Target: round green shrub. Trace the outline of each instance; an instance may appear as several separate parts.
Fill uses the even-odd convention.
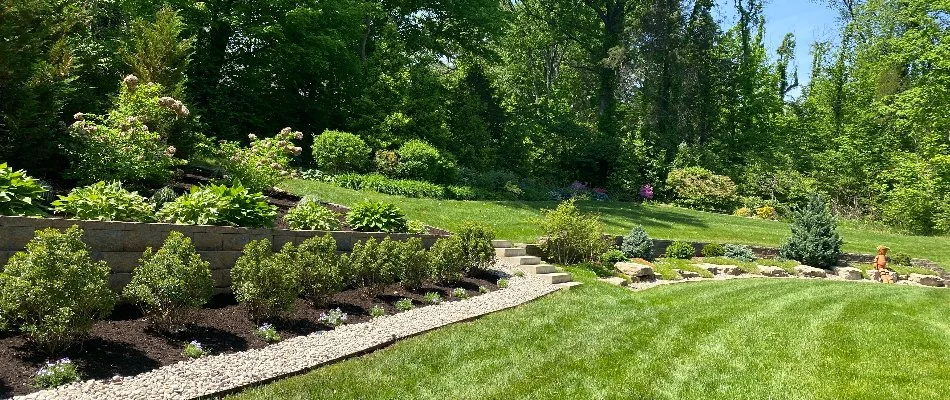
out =
[[[725,255],[725,249],[722,244],[714,243],[708,243],[703,246],[701,253],[704,257],[721,257]]]
[[[420,238],[411,238],[400,243],[399,253],[401,265],[398,269],[399,279],[403,286],[409,289],[418,289],[424,280],[433,278],[433,274],[430,268],[429,254],[424,249]]]
[[[315,201],[305,199],[297,205],[289,210],[284,219],[290,229],[297,230],[316,230],[329,231],[338,230],[341,224],[336,214],[331,210]]]
[[[912,258],[907,253],[894,252],[890,257],[892,263],[897,265],[906,266],[910,266]]]
[[[464,226],[456,234],[460,242],[464,259],[464,272],[469,273],[476,271],[485,271],[493,265],[495,260],[495,250],[491,243],[495,239],[495,235],[492,229],[484,225],[472,222],[466,222]]]
[[[397,152],[390,150],[380,150],[375,153],[374,162],[375,171],[389,177],[396,177],[399,173],[399,158]]]
[[[401,209],[390,203],[365,201],[354,206],[347,215],[347,221],[350,227],[355,231],[368,232],[406,232],[408,229],[408,222]]]
[[[109,268],[104,261],[94,262],[91,258],[89,249],[82,240],[83,230],[74,226],[63,232],[52,228],[36,231],[36,236],[27,245],[25,251],[15,253],[0,275],[0,315],[4,315],[6,322],[19,329],[31,343],[50,354],[58,352],[88,333],[93,323],[109,314],[113,308],[115,297],[108,284]]]
[[[290,254],[295,264],[299,266],[301,275],[302,293],[304,297],[308,299],[315,305],[324,304],[331,295],[342,290],[344,286],[344,279],[340,269],[340,257],[336,254],[337,244],[330,234],[320,237],[313,237],[305,240],[295,249],[291,247],[285,248]]]
[[[177,231],[172,231],[158,251],[153,253],[152,248],[147,248],[134,271],[132,281],[124,288],[124,295],[140,307],[154,324],[165,330],[174,330],[179,328],[193,316],[193,311],[204,305],[213,294],[214,283],[209,263],[198,255],[190,238]]]
[[[691,243],[687,242],[679,241],[675,241],[665,249],[665,254],[667,258],[684,259],[688,259],[692,258],[695,254],[695,248]]]
[[[601,255],[600,258],[601,263],[611,266],[618,262],[624,262],[629,260],[624,253],[624,252],[618,249],[611,249]]]
[[[315,136],[312,150],[315,162],[318,168],[326,172],[334,173],[355,172],[363,172],[369,160],[371,150],[365,142],[360,137],[350,133],[331,130],[327,130],[322,134]]]
[[[458,167],[451,159],[443,155],[438,149],[426,142],[419,140],[412,140],[403,144],[397,152],[399,157],[399,175],[409,179],[415,179],[433,182],[445,183],[453,181],[458,176]]]
[[[577,207],[574,199],[560,203],[555,210],[542,210],[542,218],[538,220],[547,239],[542,244],[542,249],[553,261],[564,264],[576,264],[581,262],[594,261],[609,247],[609,243],[604,239],[604,228],[597,215],[582,213]]]
[[[430,268],[435,279],[442,283],[449,283],[458,281],[464,275],[464,265],[466,261],[463,252],[461,240],[456,236],[438,239],[434,245],[429,249]]]
[[[59,196],[59,199],[52,203],[56,212],[80,219],[85,220],[139,222],[149,222],[154,221],[154,209],[147,199],[136,192],[131,192],[123,189],[121,182],[112,182],[108,183],[101,181],[88,186],[74,189],[66,196]]]
[[[724,256],[728,258],[746,262],[754,262],[757,258],[752,249],[748,246],[744,245],[726,244],[724,247]]]
[[[293,310],[298,295],[301,291],[300,268],[290,256],[291,251],[283,251],[273,254],[270,241],[264,239],[250,242],[246,246],[231,271],[232,287],[236,300],[247,307],[248,311],[255,320],[266,320],[284,315]]]
[[[640,258],[650,260],[653,258],[654,250],[654,243],[652,239],[641,226],[634,226],[627,236],[623,237],[620,249],[628,258]]]
[[[699,167],[689,167],[672,170],[668,176],[666,183],[673,191],[675,195],[675,203],[682,206],[702,210],[725,212],[732,210],[738,200],[736,184],[728,177],[714,174],[709,170]]]

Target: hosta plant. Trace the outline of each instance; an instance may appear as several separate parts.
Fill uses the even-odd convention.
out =
[[[331,210],[315,201],[306,198],[297,205],[289,210],[284,219],[290,229],[297,230],[316,230],[329,231],[338,230],[341,225],[337,215]]]
[[[369,201],[365,201],[355,205],[350,211],[347,216],[347,220],[352,229],[356,231],[369,232],[406,232],[408,229],[408,222],[403,212],[393,204],[389,203]]]
[[[273,221],[276,214],[276,207],[269,204],[261,193],[251,193],[238,182],[232,187],[219,185],[193,186],[189,192],[164,205],[157,215],[158,219],[168,222],[181,224],[224,225],[250,227],[268,227],[273,226]]]
[[[21,170],[15,171],[5,163],[0,163],[0,215],[15,215],[38,216],[45,214],[40,202],[47,190],[34,178],[27,176],[25,172]]]
[[[73,189],[67,196],[58,196],[60,198],[52,203],[56,213],[80,219],[88,220],[139,222],[149,222],[154,221],[154,209],[147,199],[136,192],[125,190],[120,182],[105,182],[101,181],[91,185]]]

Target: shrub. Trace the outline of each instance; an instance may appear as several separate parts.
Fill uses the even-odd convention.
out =
[[[424,299],[426,303],[433,304],[439,304],[443,301],[441,297],[438,293],[434,292],[428,292],[424,295]]]
[[[365,232],[406,232],[408,228],[406,217],[400,209],[393,204],[380,202],[365,201],[355,205],[350,211],[347,216],[348,223],[353,230]]]
[[[294,264],[300,268],[300,278],[303,296],[308,299],[315,305],[323,304],[333,294],[342,290],[345,286],[344,278],[340,269],[340,257],[336,254],[337,244],[331,235],[308,238],[295,249],[291,247],[286,248]]]
[[[458,173],[457,167],[451,159],[443,155],[438,149],[426,142],[419,140],[410,140],[402,145],[397,151],[399,158],[399,175],[405,178],[444,183],[453,181]]]
[[[373,319],[374,318],[386,315],[386,311],[385,310],[381,305],[377,304],[370,309],[370,315]]]
[[[466,299],[470,297],[466,289],[460,287],[458,288],[454,288],[452,292],[452,297],[454,297],[460,299]]]
[[[399,252],[401,245],[387,237],[382,242],[372,238],[355,244],[350,254],[344,256],[341,260],[341,267],[344,271],[345,280],[350,286],[362,288],[378,288],[395,282],[402,264],[401,256]]]
[[[252,227],[268,227],[273,226],[273,221],[276,214],[276,207],[268,204],[265,197],[259,193],[251,193],[238,182],[232,187],[220,185],[192,186],[190,192],[164,205],[157,215],[158,219],[168,222],[182,224],[221,225]]]
[[[580,213],[573,199],[561,203],[555,210],[544,210],[539,223],[547,239],[542,245],[543,251],[556,262],[564,264],[574,264],[582,262],[595,260],[610,246],[604,238],[603,227],[598,216]]]
[[[654,242],[641,226],[634,226],[627,236],[623,237],[620,249],[627,257],[632,258],[652,259],[654,252]]]
[[[319,169],[332,173],[355,172],[362,172],[365,168],[370,156],[371,150],[361,138],[350,133],[328,130],[322,134],[315,136],[312,150],[315,162]]]
[[[254,335],[258,337],[267,343],[275,343],[280,342],[281,338],[279,334],[272,324],[264,323],[254,331]]]
[[[464,259],[464,272],[469,273],[476,271],[484,271],[490,268],[494,264],[495,258],[495,250],[491,243],[495,239],[495,235],[491,228],[484,225],[471,222],[467,222],[456,234],[462,248],[462,255]]]
[[[335,328],[339,326],[344,324],[348,319],[348,314],[344,312],[339,308],[337,308],[323,313],[319,316],[318,321],[330,327],[331,328]]]
[[[667,258],[682,259],[688,259],[692,258],[695,254],[695,248],[691,243],[687,242],[679,241],[675,241],[665,249],[665,254]]]
[[[724,252],[723,256],[727,258],[733,259],[746,262],[752,262],[756,260],[756,256],[750,247],[745,245],[726,244],[724,247]]]
[[[485,294],[489,293],[489,289],[487,287],[483,286],[479,286],[478,289],[479,293],[481,294]]]
[[[281,316],[292,310],[301,288],[300,277],[300,269],[289,254],[292,250],[289,244],[280,253],[272,253],[271,244],[267,239],[253,241],[247,244],[231,271],[232,289],[238,302],[245,305],[254,320],[268,319]]]
[[[911,259],[912,259],[909,255],[905,253],[895,252],[890,257],[892,263],[897,265],[906,266],[911,266]]]
[[[464,272],[464,266],[467,261],[464,256],[461,241],[456,235],[448,238],[440,238],[436,242],[429,250],[430,268],[434,278],[440,282],[446,283],[458,281],[462,276]]]
[[[423,247],[421,239],[417,238],[411,238],[400,243],[399,256],[400,254],[400,267],[397,269],[400,280],[405,288],[414,289],[421,287],[423,280],[432,278],[433,274],[430,266],[429,255]]]
[[[753,213],[751,209],[746,207],[737,208],[734,214],[735,216],[744,217],[746,218],[751,217]]]
[[[756,209],[755,213],[757,217],[762,219],[773,220],[778,219],[778,214],[775,208],[771,206],[766,205]]]
[[[8,216],[13,215],[41,216],[45,213],[39,203],[47,190],[35,179],[26,175],[22,170],[15,171],[5,163],[0,163],[0,215]]]
[[[421,221],[417,220],[409,220],[407,224],[407,233],[418,234],[427,234],[428,230],[427,226]]]
[[[101,181],[85,187],[73,189],[67,196],[58,196],[60,198],[52,203],[56,212],[84,220],[141,222],[150,222],[154,220],[154,210],[144,197],[135,192],[124,190],[120,182],[106,183]]]
[[[192,340],[192,341],[186,344],[182,352],[182,356],[191,359],[195,359],[204,357],[209,355],[209,351],[205,350],[201,343],[196,340]]]
[[[785,241],[780,250],[780,257],[797,260],[807,265],[828,269],[835,266],[841,254],[841,246],[843,242],[836,230],[836,223],[823,199],[817,195],[813,195],[807,204],[794,212],[794,222],[791,227],[792,235]]]
[[[415,308],[415,307],[411,299],[406,298],[402,298],[404,299],[399,300],[395,303],[395,307],[398,311],[402,312],[403,311],[407,311],[412,309]]]
[[[68,358],[63,358],[55,362],[48,362],[36,372],[33,378],[33,386],[39,388],[52,388],[79,381],[80,377],[76,365]]]
[[[164,329],[177,329],[192,317],[191,311],[204,305],[213,294],[214,283],[209,263],[201,258],[197,253],[191,239],[176,231],[172,231],[166,239],[163,246],[154,254],[151,247],[147,248],[134,271],[132,280],[124,289],[124,295],[140,306],[152,322]]]
[[[452,185],[445,188],[449,195],[448,197],[452,199],[461,200],[474,200],[479,198],[479,194],[472,187],[466,186],[460,186]]]
[[[290,163],[294,157],[301,154],[302,148],[297,146],[293,141],[303,139],[303,133],[285,127],[274,137],[259,139],[255,134],[248,135],[250,142],[249,147],[242,147],[238,142],[222,142],[214,153],[224,171],[226,183],[241,182],[244,186],[253,191],[265,191],[270,190],[289,175]]]
[[[50,353],[60,350],[88,332],[94,322],[108,315],[114,306],[115,297],[108,285],[109,267],[103,262],[93,262],[88,248],[82,241],[82,230],[74,226],[63,232],[51,228],[36,232],[36,236],[26,245],[26,251],[14,254],[0,275],[0,311],[7,321],[18,327],[33,344]]]
[[[284,219],[290,229],[297,230],[314,230],[331,231],[338,230],[341,224],[336,214],[331,210],[315,201],[305,199],[289,210]]]
[[[172,168],[185,162],[174,157],[176,149],[167,143],[167,139],[174,133],[189,123],[189,111],[181,102],[170,97],[163,97],[164,88],[156,83],[137,84],[137,78],[130,76],[136,83],[129,79],[120,88],[120,92],[112,109],[107,116],[79,113],[75,115],[76,121],[69,129],[70,140],[65,147],[65,152],[70,162],[66,175],[83,183],[102,181],[119,181],[134,185],[164,184],[172,179],[174,172]]]
[[[374,162],[375,171],[389,177],[396,177],[399,173],[399,161],[397,153],[395,151],[387,150],[380,150],[375,153]]]
[[[612,265],[618,262],[624,262],[629,260],[625,254],[621,251],[617,249],[611,249],[601,255],[600,258],[601,263],[608,265]]]
[[[405,179],[393,179],[377,173],[363,175],[351,173],[334,176],[333,182],[340,187],[356,190],[370,190],[387,194],[415,198],[472,200],[479,197],[475,189],[467,186],[445,186],[425,181]]]
[[[700,167],[688,167],[670,171],[666,183],[673,191],[675,195],[675,202],[681,206],[703,210],[716,211],[721,211],[731,210],[737,200],[736,186],[729,177],[714,174],[710,171]]]
[[[725,255],[725,250],[722,244],[715,243],[709,243],[705,244],[701,250],[701,254],[705,257],[721,257]]]

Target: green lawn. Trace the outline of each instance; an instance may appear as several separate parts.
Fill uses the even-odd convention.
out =
[[[600,214],[610,233],[625,234],[633,225],[642,224],[651,236],[658,238],[776,246],[789,234],[788,223],[743,218],[660,205],[636,205],[631,203],[586,201],[579,204],[582,209]],[[540,215],[540,209],[556,207],[556,202],[457,201],[407,198],[366,191],[355,191],[320,182],[295,180],[283,183],[282,188],[296,194],[313,194],[326,201],[347,205],[366,199],[390,201],[400,206],[410,218],[421,220],[429,224],[451,230],[458,228],[467,220],[479,221],[491,225],[496,231],[498,237],[521,242],[535,242],[541,233],[532,220]],[[889,232],[885,229],[846,222],[842,223],[839,229],[846,243],[844,249],[851,252],[873,253],[878,245],[885,244],[895,252],[903,252],[915,257],[927,258],[950,268],[950,237],[930,237],[905,235]]]
[[[799,399],[943,399],[950,390],[950,315],[946,311],[950,290],[842,282],[756,279],[671,285],[636,293],[594,281],[588,271],[570,270],[587,284],[510,310],[397,343],[387,349],[238,394],[234,400],[269,399]]]

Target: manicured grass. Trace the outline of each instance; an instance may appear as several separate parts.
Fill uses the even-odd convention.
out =
[[[950,315],[945,310],[950,301],[949,290],[847,282],[756,279],[671,285],[636,293],[593,281],[593,273],[571,269],[586,285],[471,322],[450,326],[367,355],[239,394],[234,399],[652,399],[943,399],[950,390]]]
[[[650,235],[657,238],[771,246],[778,246],[789,233],[789,226],[785,223],[708,213],[661,205],[639,205],[630,203],[585,201],[578,204],[582,209],[600,214],[611,234],[626,234],[635,224],[643,225]],[[405,198],[366,191],[355,191],[320,182],[300,180],[292,180],[283,184],[281,188],[297,194],[313,194],[326,201],[350,205],[365,199],[389,201],[398,204],[412,219],[418,219],[432,225],[451,230],[459,228],[466,220],[479,221],[492,226],[499,237],[520,242],[536,242],[541,233],[532,219],[539,218],[541,210],[557,207],[555,202],[525,202],[459,201]],[[878,245],[885,244],[895,252],[903,252],[915,257],[927,258],[950,268],[950,237],[933,237],[902,235],[877,227],[843,221],[838,229],[846,242],[844,249],[851,252],[874,253]]]

